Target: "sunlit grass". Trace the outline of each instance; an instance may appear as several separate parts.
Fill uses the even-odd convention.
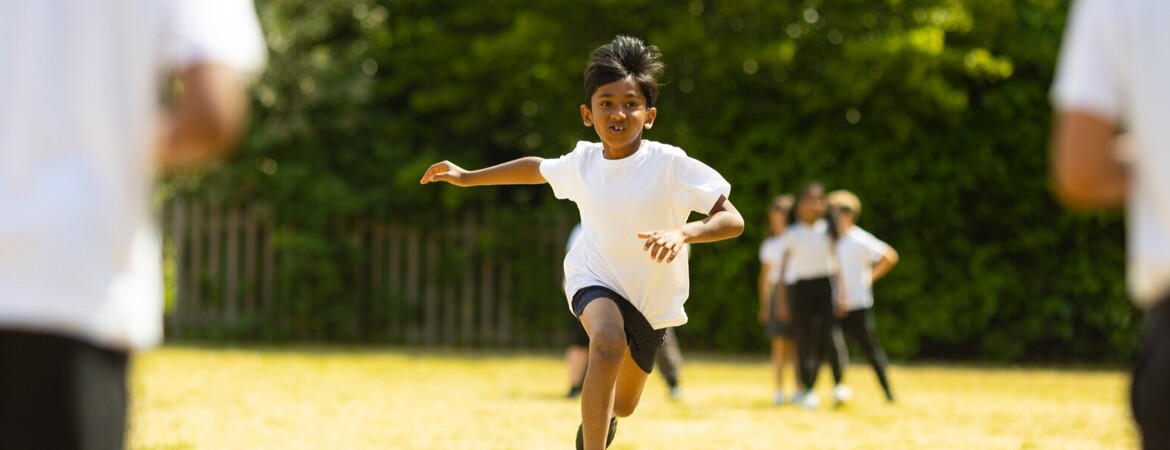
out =
[[[130,447],[137,449],[366,449],[570,449],[579,419],[579,403],[561,398],[567,387],[565,368],[557,354],[489,353],[392,349],[362,350],[331,348],[247,349],[170,347],[138,355],[134,364]],[[1025,369],[930,366],[894,366],[890,375],[900,401],[886,404],[867,365],[854,364],[846,378],[855,391],[854,400],[845,408],[810,412],[791,406],[775,407],[770,404],[771,390],[763,358],[733,360],[689,355],[683,374],[684,400],[671,402],[657,373],[650,379],[640,407],[632,417],[622,420],[612,449],[939,448],[982,449],[1135,448],[1136,440],[1126,407],[1127,376],[1121,370]],[[820,387],[822,400],[829,397],[827,370]]]

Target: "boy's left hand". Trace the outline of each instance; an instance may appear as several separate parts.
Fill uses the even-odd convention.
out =
[[[658,231],[642,232],[638,233],[637,237],[645,240],[643,251],[649,251],[651,259],[659,263],[664,262],[668,263],[672,262],[675,258],[684,248],[686,242],[683,234],[681,230],[656,230]]]

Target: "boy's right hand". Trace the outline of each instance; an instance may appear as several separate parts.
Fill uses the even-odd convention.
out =
[[[467,171],[448,161],[444,161],[431,165],[427,170],[420,181],[420,184],[425,184],[442,181],[458,186],[465,186],[464,179]]]

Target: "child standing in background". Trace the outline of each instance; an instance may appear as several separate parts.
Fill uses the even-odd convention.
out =
[[[779,296],[785,295],[785,289],[780,288],[782,264],[782,255],[779,248],[780,238],[788,224],[787,217],[794,204],[794,197],[788,193],[775,198],[769,207],[768,218],[770,235],[761,243],[759,256],[761,264],[759,279],[759,320],[769,337],[771,344],[770,362],[775,380],[775,390],[772,404],[781,405],[788,399],[784,391],[784,373],[789,366],[795,367],[796,351],[790,322],[779,318]],[[799,374],[794,370],[795,384],[799,385]],[[793,399],[797,395],[794,390]]]
[[[843,298],[834,295],[834,285],[840,286],[835,247],[838,236],[836,225],[827,212],[824,187],[818,183],[811,183],[802,189],[797,197],[796,204],[789,214],[789,227],[781,236],[776,250],[783,262],[782,282],[787,286],[787,295],[780,297],[780,320],[791,320],[797,348],[800,376],[804,388],[794,401],[801,403],[807,410],[819,407],[819,399],[814,390],[822,359],[829,359],[836,385],[833,391],[834,402],[839,404],[851,398],[851,390],[842,384],[846,356],[843,351],[835,351],[833,345],[843,339],[836,325],[836,317],[845,313]]]
[[[619,36],[594,52],[585,70],[585,104],[579,107],[584,125],[592,127],[602,142],[579,142],[573,151],[556,159],[527,157],[479,170],[467,171],[448,161],[432,164],[421,178],[420,184],[442,181],[459,186],[550,183],[555,197],[575,201],[582,221],[582,233],[565,258],[566,293],[570,310],[579,318],[590,339],[588,365],[581,395],[582,426],[578,430],[577,448],[599,450],[609,446],[616,430],[616,418],[633,414],[668,327],[683,325],[687,320],[683,305],[689,295],[689,272],[685,247],[689,243],[711,242],[738,237],[744,228],[743,218],[729,200],[730,185],[718,172],[673,146],[642,139],[643,131],[651,128],[658,110],[653,106],[660,89],[656,77],[663,69],[658,49],[635,38]],[[708,215],[700,221],[686,222],[692,211]]]
[[[898,253],[890,246],[854,224],[861,214],[861,203],[855,194],[844,190],[838,190],[828,194],[828,202],[836,217],[840,236],[837,242],[837,251],[846,304],[847,313],[840,321],[844,333],[859,344],[874,370],[888,401],[893,402],[894,398],[887,377],[887,359],[876,333],[872,308],[873,302],[872,283],[887,274],[898,261]]]

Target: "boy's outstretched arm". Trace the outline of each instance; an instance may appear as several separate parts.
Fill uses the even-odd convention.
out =
[[[463,187],[493,185],[526,184],[543,184],[547,182],[540,172],[541,157],[525,157],[482,169],[470,171],[464,169],[448,161],[444,161],[431,165],[420,180],[420,184],[443,181],[454,185]]]
[[[727,197],[721,196],[706,218],[698,221],[688,223],[679,229],[650,231],[638,233],[638,237],[646,240],[644,250],[650,251],[650,258],[660,262],[671,262],[687,243],[700,243],[713,242],[737,237],[743,233],[744,221],[741,215]]]

